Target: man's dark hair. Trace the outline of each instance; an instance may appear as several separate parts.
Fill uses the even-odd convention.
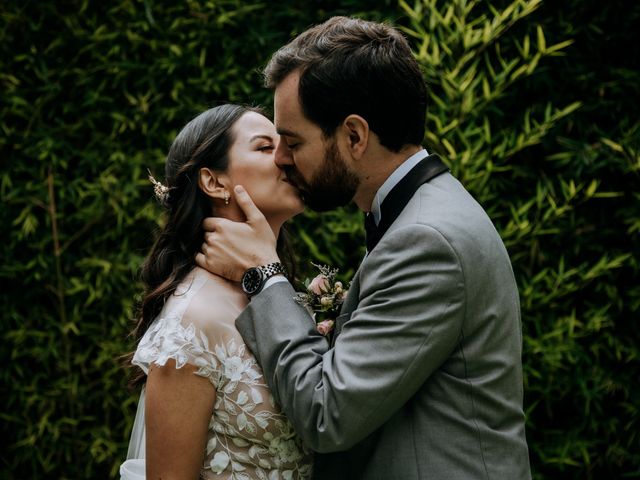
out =
[[[382,145],[396,153],[406,144],[421,145],[424,136],[426,107],[426,87],[418,64],[413,56],[407,41],[401,33],[389,25],[345,17],[334,17],[323,23],[309,29],[275,52],[264,71],[265,85],[273,89],[293,71],[300,70],[299,97],[305,116],[321,128],[325,136],[331,136],[347,115],[356,114],[366,119],[371,130],[377,134]]]

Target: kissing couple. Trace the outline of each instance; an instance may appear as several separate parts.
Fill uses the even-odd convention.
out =
[[[274,124],[257,109],[227,104],[205,111],[186,125],[174,140],[167,157],[164,182],[154,181],[156,194],[166,209],[166,222],[141,270],[146,289],[134,335],[139,342],[131,360],[139,369],[136,382],[143,386],[126,462],[121,466],[121,479],[415,479],[477,479],[514,480],[531,478],[524,424],[519,296],[507,251],[487,214],[436,156],[423,149],[428,90],[406,39],[390,25],[337,16],[304,32],[275,53],[265,69],[266,85],[274,90]],[[367,253],[352,280],[330,343],[317,331],[314,319],[295,299],[282,225],[306,206],[316,210],[332,209],[353,202],[365,213]]]

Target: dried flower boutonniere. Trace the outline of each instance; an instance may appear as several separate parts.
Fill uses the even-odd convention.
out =
[[[306,288],[306,292],[298,292],[296,295],[296,301],[311,313],[316,323],[317,331],[329,339],[334,327],[336,319],[340,311],[343,302],[346,297],[348,290],[344,288],[342,282],[335,280],[339,269],[333,269],[325,265],[318,265],[311,263],[321,272],[311,280],[307,279],[304,283]]]

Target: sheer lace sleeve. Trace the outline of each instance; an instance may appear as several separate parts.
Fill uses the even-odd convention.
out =
[[[176,368],[182,368],[186,363],[198,367],[196,374],[208,378],[214,387],[218,388],[220,375],[220,364],[213,351],[212,343],[217,341],[225,327],[216,328],[217,322],[212,322],[211,317],[214,307],[208,302],[208,309],[198,308],[194,313],[194,299],[202,296],[202,288],[206,283],[206,278],[202,276],[192,276],[187,278],[168,301],[161,313],[150,326],[138,344],[132,363],[140,367],[147,374],[151,363],[164,367],[170,359],[174,360]]]
[[[184,326],[181,318],[174,316],[170,316],[157,319],[144,335],[139,344],[132,361],[147,374],[151,363],[161,366],[165,366],[169,359],[174,359],[177,368],[181,368],[187,363],[198,367],[197,374],[208,378],[216,388],[218,384],[218,362],[210,350],[208,336],[192,323]]]

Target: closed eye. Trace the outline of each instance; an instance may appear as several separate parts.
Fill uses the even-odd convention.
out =
[[[268,151],[273,151],[275,147],[273,146],[275,145],[263,145],[265,146],[261,146],[256,150],[261,151],[265,151],[270,152]]]

